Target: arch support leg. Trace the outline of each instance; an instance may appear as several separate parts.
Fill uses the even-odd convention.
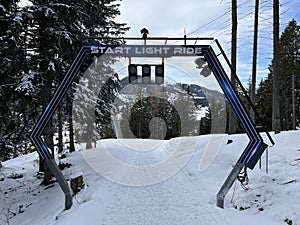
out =
[[[229,175],[225,181],[221,188],[217,194],[217,206],[221,208],[224,208],[224,200],[228,192],[232,186],[234,182],[238,175],[241,171],[245,165],[246,164],[241,163],[237,163],[233,168]]]
[[[67,210],[71,208],[72,204],[72,196],[70,188],[66,180],[61,172],[54,159],[45,159],[46,162],[49,168],[59,184],[65,195],[65,210]]]

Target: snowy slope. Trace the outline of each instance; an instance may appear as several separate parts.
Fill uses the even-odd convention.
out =
[[[168,141],[140,140],[105,140],[98,142],[97,148],[86,151],[78,151],[68,155],[63,161],[72,163],[71,167],[62,171],[68,179],[74,173],[83,172],[86,187],[74,197],[72,209],[63,212],[64,202],[64,197],[57,183],[46,188],[38,184],[42,181],[35,176],[38,166],[36,152],[3,163],[0,174],[0,224],[30,224],[34,225],[45,224],[57,225],[74,224],[125,224],[135,225],[139,224],[202,225],[219,225],[256,224],[269,225],[300,224],[300,172],[300,165],[296,159],[300,159],[300,143],[298,139],[300,131],[291,131],[273,135],[277,145],[268,149],[269,157],[268,175],[266,172],[265,154],[262,159],[262,169],[257,165],[253,171],[249,171],[249,184],[250,190],[246,191],[238,184],[230,190],[226,198],[225,209],[220,209],[215,206],[216,194],[226,178],[247,143],[248,139],[245,135],[219,135],[179,138]],[[134,174],[135,170],[122,170],[118,168],[109,167],[109,163],[101,162],[106,170],[110,168],[112,174],[123,174],[119,177],[103,174],[106,178],[98,174],[85,159],[89,156],[98,156],[100,151],[108,151],[117,159],[128,165],[145,166],[152,164],[158,165],[162,161],[166,161],[175,146],[179,151],[176,157],[182,157],[181,151],[186,154],[192,151],[191,159],[181,168],[177,169],[176,174],[157,182],[151,182],[147,185],[141,185],[129,186],[128,182],[135,181],[134,177],[139,178],[140,174]],[[207,150],[212,151],[214,145],[218,151],[214,154],[207,154]],[[23,178],[15,179],[7,177],[22,174]],[[234,141],[230,144],[226,144],[229,139]],[[143,151],[135,151],[141,147]],[[118,183],[110,180],[118,179]]]

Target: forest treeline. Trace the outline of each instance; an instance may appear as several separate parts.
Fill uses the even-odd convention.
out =
[[[0,98],[0,159],[4,160],[29,151],[30,147],[28,136],[35,122],[50,99],[55,89],[61,81],[82,45],[87,43],[100,44],[100,40],[87,40],[83,38],[96,36],[103,37],[122,37],[128,28],[126,24],[115,22],[115,18],[120,14],[119,7],[121,1],[109,0],[98,1],[86,0],[71,1],[57,0],[52,1],[44,0],[33,0],[26,6],[19,7],[20,0],[0,1]],[[55,117],[49,123],[44,133],[44,138],[48,147],[53,149],[53,134],[62,128],[63,121],[72,121],[72,110],[73,92],[69,91],[65,97]],[[74,145],[70,144],[70,149],[74,151]],[[113,43],[107,39],[106,44]],[[73,143],[72,137],[69,142]]]
[[[281,130],[290,130],[299,128],[300,116],[300,44],[300,27],[295,20],[291,20],[280,36],[280,46],[279,69],[279,98],[280,124]],[[261,116],[265,121],[268,127],[272,127],[272,100],[273,78],[273,60],[269,67],[269,72],[266,79],[260,80],[256,93],[256,100],[255,104],[257,109]]]

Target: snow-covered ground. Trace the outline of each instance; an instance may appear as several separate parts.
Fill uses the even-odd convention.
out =
[[[166,225],[250,225],[254,224],[271,225],[300,225],[300,144],[300,131],[288,131],[273,136],[277,145],[269,148],[268,174],[266,174],[266,157],[264,153],[261,161],[262,169],[257,165],[255,169],[248,171],[250,188],[247,192],[238,183],[232,187],[226,198],[224,210],[216,207],[216,194],[234,165],[248,141],[246,135],[209,135],[198,137],[184,137],[167,141],[141,140],[130,140],[122,141],[115,139],[99,141],[96,149],[76,151],[60,161],[73,164],[62,171],[67,179],[74,174],[82,171],[86,187],[73,198],[73,205],[70,210],[64,211],[64,196],[57,183],[46,187],[39,185],[41,180],[37,174],[38,168],[37,153],[32,153],[2,163],[0,170],[0,224],[21,225],[64,225],[72,224],[99,225],[124,224],[135,225],[157,224]],[[189,149],[194,150],[189,161],[172,174],[159,180],[154,180],[146,185],[135,183],[135,187],[129,184],[142,178],[145,182],[149,179],[133,173],[134,170],[120,170],[123,168],[115,168],[108,163],[99,159],[99,152],[108,151],[117,159],[135,167],[157,164],[166,160],[177,142],[181,142],[180,150]],[[101,168],[105,168],[105,173],[102,177],[88,157],[95,155]],[[218,151],[213,154],[207,154],[208,146],[212,147],[215,143]],[[129,152],[132,144],[145,150]],[[229,139],[234,141],[227,145]],[[117,177],[118,172],[123,175]]]

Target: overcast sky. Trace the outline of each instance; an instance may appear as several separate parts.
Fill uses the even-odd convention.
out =
[[[131,29],[127,32],[125,36],[140,36],[140,30],[145,26],[150,32],[149,36],[179,37],[183,37],[184,32],[190,37],[195,37],[212,36],[218,39],[221,43],[228,57],[230,57],[231,13],[229,0],[137,0],[123,0],[120,7],[121,15],[118,20],[127,23]],[[251,74],[252,62],[253,20],[254,4],[255,0],[238,0],[238,66],[238,74],[243,83],[247,83]],[[272,54],[272,0],[261,0],[260,7],[259,35],[258,48],[258,69],[257,67],[258,82],[268,74],[268,66],[271,62]],[[289,21],[293,18],[300,24],[300,0],[281,0],[281,31],[285,28]]]

